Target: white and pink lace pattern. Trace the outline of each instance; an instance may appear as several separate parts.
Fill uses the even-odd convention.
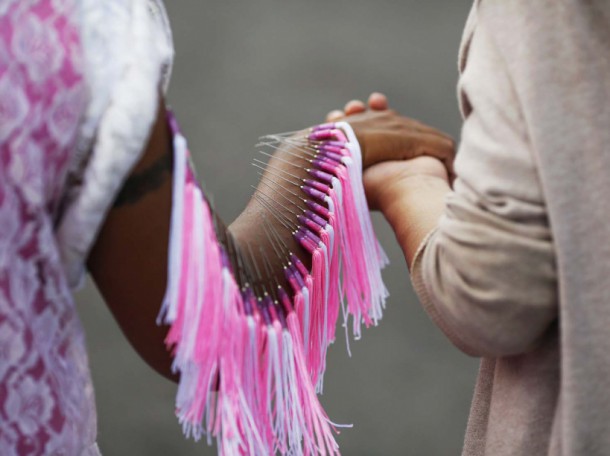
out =
[[[0,0],[0,455],[100,455],[95,442],[97,424],[93,393],[82,329],[70,291],[83,278],[85,257],[121,184],[141,154],[155,115],[160,89],[167,86],[173,50],[166,15],[160,0]]]
[[[0,4],[0,385],[0,451],[2,455],[95,455],[96,415],[83,335],[63,269],[54,232],[54,221],[87,99],[83,77],[82,56],[75,2],[67,0],[3,0]]]

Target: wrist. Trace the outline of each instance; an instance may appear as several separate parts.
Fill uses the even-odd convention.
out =
[[[425,237],[437,226],[445,207],[445,198],[451,190],[447,181],[439,176],[421,175],[414,175],[404,179],[383,197],[380,208],[392,228],[409,264],[411,263],[417,249]]]
[[[421,201],[426,199],[427,195],[436,195],[440,193],[445,194],[451,191],[448,180],[444,177],[426,174],[414,174],[407,176],[403,176],[395,182],[388,183],[387,187],[380,194],[378,198],[379,208],[386,217],[393,214],[397,214],[401,212],[401,208],[412,205],[415,200]]]

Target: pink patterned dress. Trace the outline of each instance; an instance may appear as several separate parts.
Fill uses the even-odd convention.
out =
[[[77,137],[77,131],[86,100],[79,35],[70,6],[64,2],[49,0],[30,2],[4,0],[0,5],[0,447],[3,455],[28,454],[71,455],[86,452],[95,440],[95,411],[91,384],[81,327],[61,263],[54,233],[54,226]]]
[[[154,112],[159,83],[163,69],[150,49],[140,49],[141,55],[150,55],[143,70],[147,83],[140,97],[145,103],[121,95],[123,72],[134,55],[124,51],[119,59],[117,37],[122,40],[132,30],[146,31],[159,11],[157,2],[146,0],[0,0],[0,452],[2,456],[25,455],[98,455],[96,441],[96,411],[82,327],[77,315],[71,289],[82,275],[84,259],[104,215],[131,164],[138,158]],[[104,144],[104,137],[116,137],[121,128],[133,143],[118,157],[105,152],[116,144]],[[132,113],[123,114],[121,127],[113,126],[113,114],[109,108],[115,97],[132,107]],[[114,170],[104,181],[92,177],[103,165]],[[110,58],[113,63],[102,67],[96,59]],[[140,118],[144,110],[143,122],[129,124],[130,119]],[[140,33],[139,42],[150,42],[149,36]]]

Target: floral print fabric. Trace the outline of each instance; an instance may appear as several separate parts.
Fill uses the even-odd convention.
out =
[[[75,2],[70,0],[0,0],[0,454],[5,455],[65,455],[96,454],[95,445],[96,419],[90,375],[82,330],[62,266],[54,230],[54,223],[60,211],[61,197],[76,144],[79,124],[86,106],[87,96],[84,81]]]

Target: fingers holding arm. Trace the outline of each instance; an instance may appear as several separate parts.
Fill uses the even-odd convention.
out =
[[[455,152],[455,143],[450,136],[435,128],[413,119],[405,117],[390,109],[387,97],[383,93],[374,92],[369,97],[367,105],[359,100],[353,100],[347,103],[343,110],[334,110],[328,114],[326,120],[330,122],[345,121],[351,125],[361,146],[364,168],[386,161],[407,160],[421,156],[427,156],[437,158],[443,162],[452,181],[454,176],[453,164]]]

